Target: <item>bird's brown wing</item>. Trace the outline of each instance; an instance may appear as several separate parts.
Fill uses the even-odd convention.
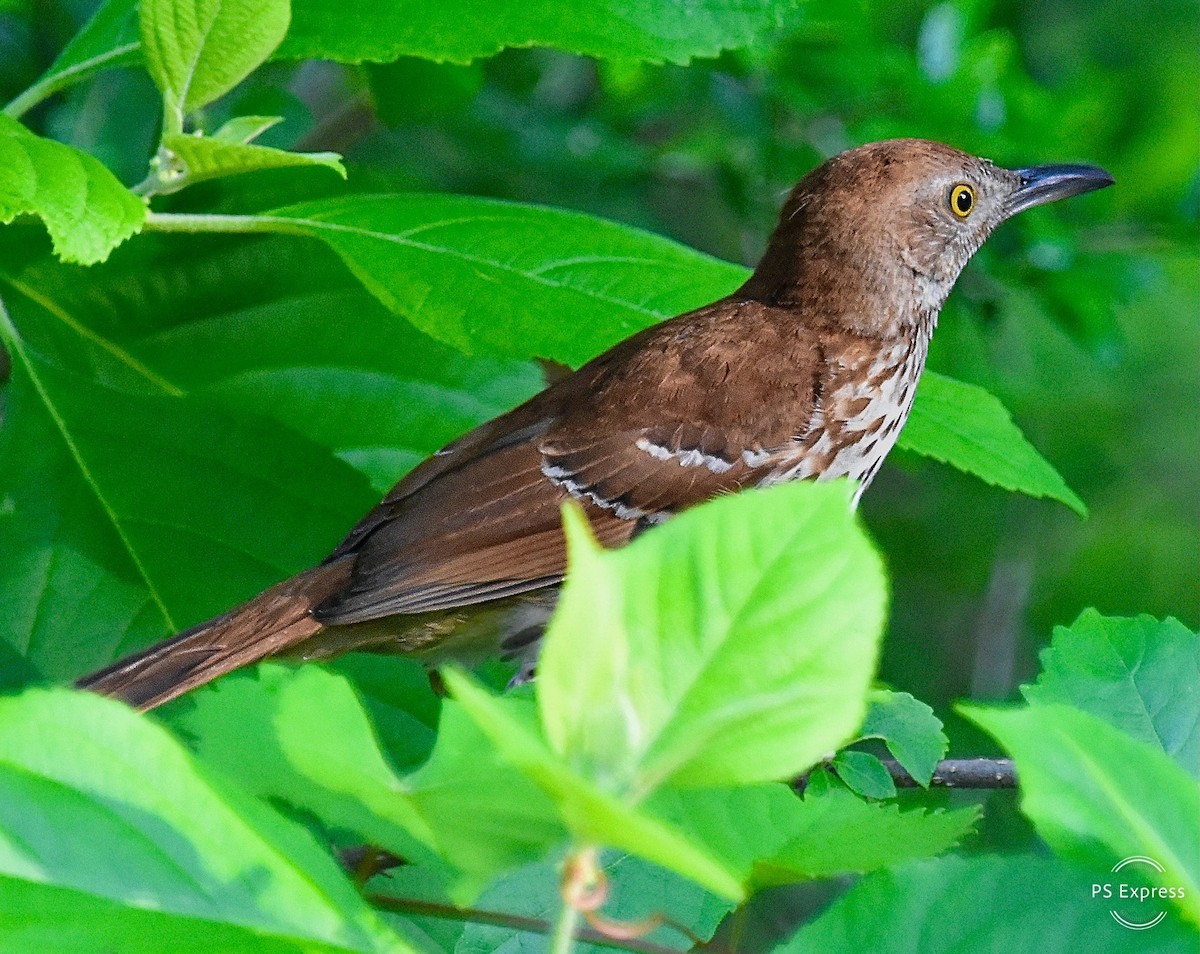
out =
[[[819,397],[822,363],[821,349],[792,329],[787,338],[761,305],[724,302],[645,331],[514,411],[466,436],[411,473],[350,535],[330,559],[355,554],[350,581],[312,613],[319,622],[332,625],[362,622],[384,616],[447,609],[525,592],[558,582],[565,572],[566,550],[561,528],[561,504],[570,497],[581,501],[600,542],[610,547],[626,542],[643,522],[652,523],[705,499],[757,482],[778,463],[778,457],[808,425]],[[787,359],[764,368],[752,355],[765,345]],[[734,392],[764,403],[749,407],[729,400]]]

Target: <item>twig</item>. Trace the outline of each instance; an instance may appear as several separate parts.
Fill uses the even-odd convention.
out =
[[[410,898],[398,898],[381,895],[368,895],[367,899],[371,904],[397,913],[485,924],[545,935],[550,935],[555,927],[549,922],[542,919],[487,910],[463,908]],[[601,946],[644,954],[679,954],[677,949],[634,938],[615,938],[591,929],[578,929],[575,936],[578,940]]]
[[[931,780],[930,786],[966,789],[989,789],[1016,788],[1017,782],[1013,761],[1009,759],[947,759],[939,762]],[[896,760],[884,759],[883,762],[897,787],[904,788],[919,787],[916,781]]]
[[[1013,761],[1009,759],[977,759],[948,759],[938,762],[930,782],[930,787],[965,789],[1010,789],[1018,787]],[[891,759],[880,759],[898,788],[918,788],[919,784],[898,761]],[[802,793],[807,786],[810,773],[806,773],[793,782],[793,788]],[[820,766],[836,774],[836,769],[832,762],[826,762]]]

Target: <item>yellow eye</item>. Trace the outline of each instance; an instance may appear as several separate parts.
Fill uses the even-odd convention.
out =
[[[953,187],[950,193],[949,200],[950,207],[956,216],[965,219],[973,209],[975,201],[974,190],[967,184],[958,184]]]

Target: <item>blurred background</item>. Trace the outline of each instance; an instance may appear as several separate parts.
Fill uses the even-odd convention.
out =
[[[288,120],[261,140],[268,145],[342,151],[349,159],[351,189],[448,191],[500,197],[582,210],[658,232],[723,258],[754,264],[789,186],[825,157],[860,143],[898,135],[935,138],[1009,166],[1078,161],[1100,164],[1114,173],[1117,188],[1020,217],[1002,228],[967,270],[944,311],[930,367],[989,387],[1092,510],[1085,522],[1060,505],[1009,495],[932,462],[896,454],[866,498],[862,509],[892,568],[894,609],[882,677],[947,712],[949,700],[964,696],[1003,698],[1035,673],[1037,649],[1088,605],[1110,614],[1174,615],[1193,627],[1200,621],[1200,274],[1197,252],[1200,130],[1200,19],[1194,0],[1025,0],[928,3],[881,1],[805,5],[788,28],[748,49],[685,67],[603,63],[546,50],[512,50],[469,66],[406,60],[384,66],[278,62],[268,65],[209,112],[212,127],[233,114],[280,114]],[[131,184],[141,179],[157,132],[158,98],[144,71],[118,68],[40,105],[24,118],[38,131],[91,151]],[[35,79],[96,7],[86,0],[0,0],[0,98],[8,100]],[[258,210],[347,187],[325,174],[288,171],[200,186],[172,200],[176,207]],[[984,746],[957,723],[955,748]]]

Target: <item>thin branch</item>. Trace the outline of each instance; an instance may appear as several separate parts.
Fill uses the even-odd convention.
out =
[[[977,759],[948,759],[938,762],[930,782],[930,787],[965,789],[1012,789],[1018,786],[1012,759]],[[917,788],[921,786],[898,761],[891,759],[880,759],[898,788]],[[793,788],[802,793],[807,785],[810,773],[806,773],[793,781]],[[830,761],[818,766],[836,774],[836,768]]]
[[[1012,759],[978,759],[947,759],[939,762],[930,783],[932,787],[968,789],[1010,789],[1018,786]],[[883,763],[890,773],[895,784],[900,788],[910,788],[919,787],[915,779],[895,760],[883,759]]]
[[[371,904],[397,913],[484,924],[550,936],[555,926],[546,920],[494,911],[469,908],[462,908],[409,898],[398,898],[381,895],[368,895],[367,900]],[[644,954],[679,954],[677,949],[634,938],[615,938],[587,928],[576,931],[577,940],[601,946]]]

